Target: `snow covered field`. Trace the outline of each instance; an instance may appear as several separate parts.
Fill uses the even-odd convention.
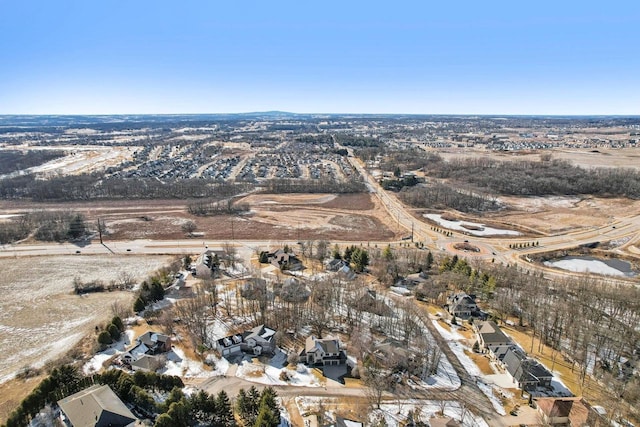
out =
[[[4,356],[0,360],[0,382],[6,381],[24,366],[41,366],[47,361],[60,356],[71,349],[85,335],[111,317],[110,305],[117,300],[126,305],[131,304],[132,292],[95,293],[82,296],[73,295],[73,278],[79,275],[83,281],[102,280],[107,283],[111,280],[117,280],[124,271],[141,280],[148,274],[169,262],[167,256],[127,256],[95,257],[73,256],[55,256],[32,258],[0,258],[0,295],[0,353]]]
[[[439,225],[453,230],[463,231],[476,236],[510,235],[521,235],[520,232],[512,230],[500,229],[488,227],[483,224],[466,221],[452,221],[443,219],[441,214],[424,214],[425,217],[435,222]],[[466,225],[472,227],[470,228],[463,227]],[[470,229],[472,228],[479,228],[477,229]]]

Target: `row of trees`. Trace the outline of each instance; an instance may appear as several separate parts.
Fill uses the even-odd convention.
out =
[[[62,201],[111,199],[174,199],[197,198],[223,199],[249,191],[254,187],[250,184],[244,183],[223,183],[211,180],[190,178],[190,179],[160,181],[153,178],[106,178],[100,173],[69,176],[57,176],[45,180],[37,179],[32,175],[21,176],[0,180],[0,198],[7,199],[25,198],[37,201]]]
[[[111,321],[98,335],[97,340],[102,348],[120,339],[121,335],[125,331],[124,325],[120,317],[114,316]]]
[[[288,193],[337,193],[341,194],[348,193],[360,193],[366,191],[366,186],[361,179],[352,179],[343,181],[325,177],[317,179],[273,179],[269,180],[264,183],[264,192],[277,194]]]
[[[459,183],[467,183],[499,194],[535,196],[556,195],[595,195],[608,197],[619,196],[635,199],[640,198],[640,172],[631,169],[613,168],[604,168],[586,169],[573,165],[569,162],[557,159],[536,161],[498,161],[485,158],[454,159],[448,162],[437,162],[430,165],[428,174],[435,177],[453,180]]]
[[[398,193],[398,197],[405,203],[418,208],[427,208],[442,209],[449,208],[468,213],[473,212],[483,212],[499,210],[501,206],[498,202],[495,197],[480,192],[469,190],[464,190],[451,186],[436,182],[432,182],[425,185],[404,188]]]
[[[16,150],[3,150],[0,159],[0,175],[8,174],[13,172],[20,171],[36,166],[37,166],[65,155],[64,151],[58,150],[30,150],[25,152]]]
[[[143,311],[148,304],[162,300],[164,297],[165,292],[164,287],[159,278],[155,277],[151,279],[151,284],[144,281],[141,285],[138,297],[135,299],[133,307],[134,312],[139,312]]]
[[[244,212],[248,212],[250,208],[248,204],[243,204],[233,203],[232,199],[221,201],[213,201],[209,200],[195,201],[188,204],[187,210],[190,214],[198,216],[230,215],[239,214]]]
[[[58,242],[81,239],[89,234],[89,230],[82,214],[66,211],[40,211],[26,214],[12,218],[8,221],[0,223],[0,244],[12,243],[25,238],[32,234],[36,240],[45,241],[54,241]]]

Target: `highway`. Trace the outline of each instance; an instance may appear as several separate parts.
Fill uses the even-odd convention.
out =
[[[384,190],[375,178],[369,174],[361,160],[354,156],[351,148],[341,147],[347,149],[349,162],[364,179],[369,191],[377,197],[393,221],[407,230],[407,236],[412,233],[413,241],[423,243],[426,248],[436,252],[447,251],[465,256],[473,257],[504,264],[516,264],[527,270],[535,270],[554,277],[575,275],[576,273],[549,268],[539,264],[528,262],[526,256],[544,252],[573,248],[581,245],[616,240],[627,240],[626,245],[640,241],[640,216],[629,216],[610,221],[598,227],[591,227],[564,234],[531,238],[517,237],[479,237],[453,230],[448,237],[432,229],[432,225],[413,216],[412,212],[391,193]],[[156,240],[106,241],[103,245],[95,240],[82,245],[67,243],[10,244],[0,246],[0,258],[30,256],[62,255],[141,254],[155,255],[162,254],[172,255],[191,254],[204,251],[207,247],[220,249],[230,243],[240,252],[247,252],[267,249],[276,245],[288,244],[295,246],[297,242],[274,241],[270,240],[214,241],[193,238],[178,240]],[[481,253],[467,253],[453,249],[451,245],[465,241],[480,248]],[[538,245],[515,249],[509,248],[521,244],[533,244],[534,241]],[[370,245],[381,247],[390,242],[366,242]],[[353,241],[331,242],[342,246],[355,243]],[[628,283],[628,278],[620,280]]]

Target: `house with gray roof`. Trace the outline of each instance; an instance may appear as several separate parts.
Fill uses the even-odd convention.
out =
[[[536,360],[528,357],[524,351],[514,345],[507,352],[504,357],[503,362],[507,370],[521,389],[527,391],[540,387],[550,387],[554,375],[550,372]]]
[[[134,426],[137,420],[133,414],[107,385],[95,385],[58,401],[58,404],[61,410],[61,417],[63,422],[66,426],[77,427],[127,427]]]
[[[227,357],[247,353],[256,356],[263,354],[273,354],[276,348],[275,341],[275,337],[276,331],[267,327],[263,324],[241,333],[221,338],[216,341],[216,348],[223,357]]]
[[[479,311],[478,307],[475,301],[475,298],[465,293],[458,293],[449,297],[447,307],[448,312],[452,315],[458,317],[462,319],[467,319]]]
[[[502,361],[508,350],[513,344],[512,340],[499,328],[495,322],[491,321],[486,321],[474,324],[478,339],[478,343],[481,351],[489,354],[491,358],[498,361]]]
[[[314,336],[310,336],[306,338],[305,347],[299,355],[300,362],[305,363],[310,366],[322,366],[341,365],[346,363],[347,359],[346,351],[342,347],[340,341],[336,338],[328,337],[324,339],[319,339]]]

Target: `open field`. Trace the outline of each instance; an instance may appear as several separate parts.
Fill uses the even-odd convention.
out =
[[[0,302],[0,352],[3,356],[0,360],[0,382],[4,381],[22,367],[31,365],[40,366],[45,362],[60,356],[71,348],[85,335],[111,316],[109,307],[115,300],[127,305],[131,304],[133,293],[126,292],[97,293],[79,296],[73,294],[73,278],[78,275],[84,282],[99,279],[107,283],[118,278],[123,272],[131,274],[139,280],[146,278],[147,274],[168,263],[169,258],[165,256],[116,256],[96,257],[74,256],[4,259],[0,260],[0,269],[3,273],[0,278],[0,292],[3,296]]]
[[[394,240],[402,234],[401,230],[388,216],[377,200],[369,194],[348,194],[344,195],[322,194],[256,194],[241,199],[237,202],[249,204],[251,209],[247,214],[238,216],[222,215],[204,217],[191,215],[187,212],[188,200],[114,201],[77,203],[58,203],[0,202],[0,208],[7,214],[17,214],[37,210],[53,210],[76,211],[84,214],[90,226],[95,229],[98,217],[106,223],[108,233],[107,240],[155,239],[184,239],[186,235],[180,227],[190,219],[196,223],[198,233],[202,233],[202,239],[214,240],[235,239],[289,240],[312,239],[366,241]]]
[[[462,158],[471,158],[486,157],[501,161],[538,161],[543,154],[550,155],[552,159],[566,160],[575,165],[586,168],[603,167],[640,169],[640,151],[635,148],[623,148],[619,149],[605,148],[591,148],[587,149],[573,148],[562,148],[539,150],[503,151],[491,150],[483,150],[470,148],[437,150],[436,152],[445,159]]]
[[[507,210],[485,216],[490,219],[494,218],[506,224],[513,224],[522,229],[529,229],[544,235],[565,233],[590,227],[601,226],[617,218],[640,215],[640,201],[617,198],[606,198],[554,196],[555,197],[500,197],[501,201],[510,207]]]

